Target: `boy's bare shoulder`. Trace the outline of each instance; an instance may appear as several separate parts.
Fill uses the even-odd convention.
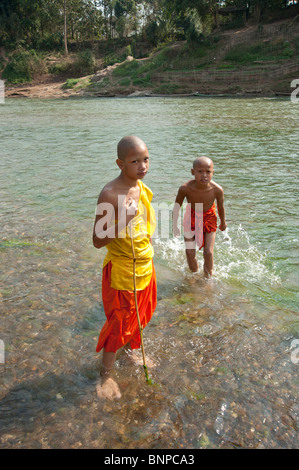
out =
[[[194,179],[191,179],[181,185],[179,189],[180,191],[184,191],[186,192],[190,189],[192,189],[195,185]]]
[[[117,182],[117,179],[114,179],[106,184],[102,189],[99,195],[99,201],[105,202],[109,202],[113,203],[118,200],[117,199],[120,192],[119,190],[119,186]]]
[[[219,184],[212,180],[210,184],[211,184],[213,189],[214,189],[216,194],[221,194],[223,193],[223,189]]]

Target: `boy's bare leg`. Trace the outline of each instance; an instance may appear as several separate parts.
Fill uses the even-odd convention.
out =
[[[116,353],[112,352],[108,352],[103,349],[102,360],[102,362],[100,368],[100,382],[101,386],[103,386],[110,376],[110,374],[113,369],[116,358]]]
[[[143,364],[143,359],[142,354],[138,355],[136,351],[138,351],[135,349],[133,350],[128,342],[125,346],[125,350],[131,362],[132,360],[133,364],[142,366]],[[146,364],[148,367],[152,368],[156,367],[156,365],[149,356],[145,356]],[[139,349],[138,352],[139,350],[141,354],[141,352]]]
[[[199,269],[198,264],[196,257],[196,247],[195,236],[193,239],[189,239],[185,238],[186,250],[185,249],[186,255],[186,256],[189,268],[192,272],[198,272]]]
[[[213,257],[215,240],[216,236],[216,232],[207,233],[207,232],[203,234],[205,238],[204,245],[204,276],[208,278],[212,276],[213,266]]]
[[[113,368],[116,358],[116,353],[112,352],[107,352],[104,348],[103,353],[102,362],[100,372],[100,379],[96,386],[98,398],[107,398],[112,400],[116,398],[121,398],[120,390],[117,384],[110,375],[110,372]]]

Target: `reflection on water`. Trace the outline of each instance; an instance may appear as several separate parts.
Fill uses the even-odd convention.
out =
[[[88,100],[66,101],[6,100],[2,125],[4,140],[1,168],[1,338],[5,344],[5,364],[1,366],[1,448],[239,448],[297,448],[299,405],[297,395],[298,364],[291,362],[292,340],[298,337],[298,301],[297,284],[298,244],[296,210],[296,181],[297,149],[295,111],[287,101],[249,100],[233,100],[140,99],[136,100]],[[115,376],[122,393],[122,399],[115,402],[99,402],[95,391],[100,357],[95,352],[99,331],[105,320],[100,291],[101,266],[105,253],[91,247],[91,232],[97,195],[104,183],[116,175],[112,162],[117,138],[134,131],[149,143],[152,161],[150,173],[146,182],[154,191],[156,201],[173,201],[179,185],[189,178],[191,161],[199,151],[212,157],[215,164],[215,180],[225,188],[228,230],[217,234],[214,278],[207,281],[201,275],[188,273],[182,239],[154,239],[155,263],[158,281],[158,308],[144,333],[145,349],[157,366],[149,371],[155,385],[147,386],[142,368],[130,365],[125,354],[120,352],[116,364]]]

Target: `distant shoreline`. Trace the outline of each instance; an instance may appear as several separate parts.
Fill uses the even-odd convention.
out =
[[[145,92],[138,90],[133,93],[132,92],[117,94],[103,94],[88,92],[84,89],[79,91],[71,90],[65,90],[61,88],[64,82],[53,84],[54,83],[37,84],[39,85],[30,84],[16,85],[5,88],[5,98],[58,99],[81,98],[137,98],[259,98],[257,97],[266,98],[288,98],[291,96],[292,90],[288,93],[278,92],[248,91],[232,93],[220,93],[215,92],[207,93],[197,92],[183,94],[185,93],[156,94],[158,93]]]

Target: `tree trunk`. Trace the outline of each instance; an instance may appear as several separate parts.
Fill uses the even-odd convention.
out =
[[[213,0],[214,6],[213,10],[214,16],[214,24],[217,30],[221,29],[220,28],[220,23],[219,18],[218,7],[217,0]]]
[[[259,23],[261,14],[261,9],[262,11],[261,5],[259,1],[257,1],[254,7],[254,17],[256,22]]]
[[[65,55],[68,55],[67,37],[67,26],[66,9],[66,0],[64,0],[64,41],[65,51]]]

